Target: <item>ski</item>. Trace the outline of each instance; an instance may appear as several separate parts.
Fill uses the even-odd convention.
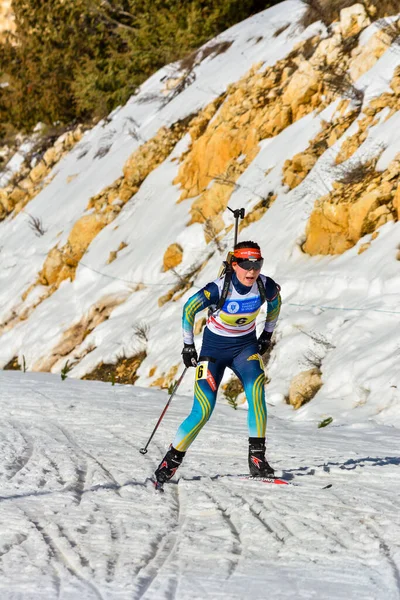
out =
[[[249,481],[254,481],[260,483],[268,484],[285,485],[294,486],[298,485],[297,483],[284,479],[280,477],[262,477],[254,476],[246,474],[218,474],[210,477],[213,481],[221,479],[235,479]]]
[[[249,476],[246,475],[238,477],[243,480],[255,481],[269,484],[288,485],[296,485],[296,484],[277,477],[259,477],[248,475]]]
[[[266,484],[285,485],[293,487],[306,487],[306,483],[299,483],[299,482],[286,479],[283,477],[257,477],[246,474],[218,474],[207,477],[208,476],[195,476],[191,479],[185,478],[181,478],[186,481],[202,480],[209,479],[212,481],[217,481],[221,479],[227,479],[247,481],[252,481]],[[318,488],[319,489],[328,489],[332,487],[332,482],[326,485]]]
[[[249,475],[244,474],[232,475],[226,474],[228,475],[219,475],[213,476],[209,479],[216,480],[226,478],[253,481],[266,484],[286,485],[294,487],[305,487],[305,483],[300,483],[296,481],[290,481],[280,477],[270,477],[272,478],[264,477],[257,477]],[[332,487],[332,483],[328,484],[318,489],[328,489]]]
[[[290,485],[299,485],[279,478],[256,477],[249,475],[217,475],[209,478],[213,481],[223,478],[228,478],[244,480],[255,481],[267,484]],[[156,481],[153,483],[156,491],[160,492],[164,492],[164,483]],[[185,481],[190,481],[190,479],[185,478],[181,478],[176,481],[169,482],[167,483],[178,484],[180,480]],[[203,479],[203,477],[194,477],[193,480],[198,480]]]
[[[206,476],[195,476],[191,478],[186,477],[182,477],[177,480],[165,482],[176,486],[180,481],[184,482],[208,480],[215,481],[226,479],[248,481],[266,484],[271,484],[295,487],[306,487],[306,484],[287,480],[280,477],[259,477],[243,474],[216,474],[218,475]],[[164,492],[164,483],[153,481],[154,486],[156,491],[160,492]],[[332,487],[332,482],[322,487],[317,488],[319,489],[328,489]]]
[[[286,485],[298,487],[304,487],[305,484],[300,483],[296,482],[288,481],[284,479],[276,477],[272,478],[255,477],[249,476],[244,476],[246,477],[241,477],[241,479],[260,482],[267,483],[282,485]],[[332,482],[320,488],[321,489],[328,489],[332,487]]]

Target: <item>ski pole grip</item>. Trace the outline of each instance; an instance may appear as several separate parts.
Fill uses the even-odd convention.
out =
[[[234,216],[235,222],[234,243],[235,247],[237,243],[238,234],[239,218],[243,219],[245,215],[245,210],[244,208],[236,209],[234,210],[229,207],[227,207],[233,214]]]

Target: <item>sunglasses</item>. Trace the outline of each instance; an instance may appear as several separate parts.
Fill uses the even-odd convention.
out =
[[[233,261],[237,263],[242,269],[249,271],[253,269],[256,270],[261,270],[264,260],[263,258],[257,260],[245,259],[237,258],[235,257]]]

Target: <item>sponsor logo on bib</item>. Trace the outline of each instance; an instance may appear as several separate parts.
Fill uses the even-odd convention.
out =
[[[227,311],[232,314],[237,313],[239,310],[239,304],[236,302],[229,302],[227,306]]]

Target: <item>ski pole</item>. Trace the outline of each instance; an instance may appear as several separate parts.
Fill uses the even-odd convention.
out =
[[[171,402],[187,371],[188,367],[185,368],[181,375],[175,384],[171,394],[160,416],[157,423],[152,432],[145,446],[139,450],[142,455],[147,454],[147,449],[152,439],[162,420]]]
[[[235,226],[234,243],[234,247],[237,243],[238,233],[239,218],[243,219],[245,215],[245,209],[243,208],[238,209],[234,210],[232,209],[228,206],[227,208],[233,213],[235,221]]]

